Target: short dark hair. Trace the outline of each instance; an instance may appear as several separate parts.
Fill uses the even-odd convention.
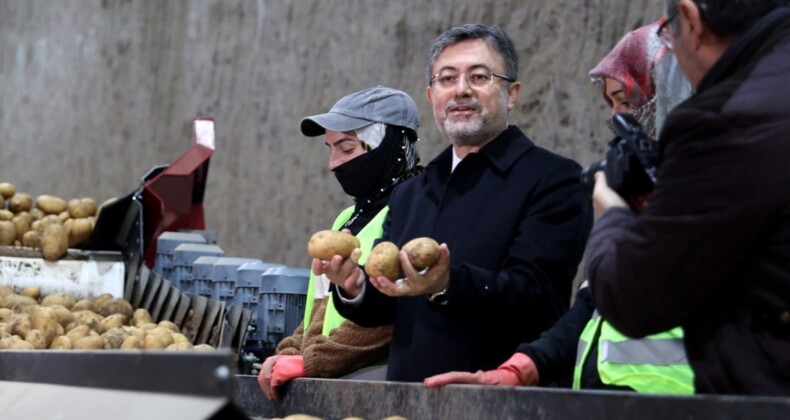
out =
[[[691,0],[700,8],[701,17],[706,26],[718,37],[725,38],[743,34],[761,19],[778,8],[790,5],[790,0]],[[679,0],[666,0],[667,16],[678,11]],[[672,23],[674,33],[678,31],[679,19]]]
[[[480,24],[466,24],[460,26],[454,27],[446,31],[437,37],[430,52],[427,68],[427,76],[429,85],[433,76],[432,69],[440,53],[447,47],[469,39],[479,39],[483,40],[496,50],[502,59],[505,66],[506,75],[516,81],[518,77],[518,57],[513,42],[504,30],[496,26],[487,26]]]

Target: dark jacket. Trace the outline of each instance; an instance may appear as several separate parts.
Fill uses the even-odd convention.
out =
[[[705,393],[784,395],[790,394],[790,12],[780,9],[762,20],[733,44],[702,80],[695,95],[670,113],[660,136],[661,162],[656,189],[646,213],[638,217],[623,209],[608,210],[599,220],[588,244],[587,270],[596,307],[608,321],[625,334],[639,337],[683,325],[687,355],[695,373],[697,392]]]
[[[353,308],[342,304],[334,293],[340,313],[364,327],[395,323],[388,372],[388,380],[422,381],[425,377],[452,370],[467,371],[495,368],[512,355],[519,343],[534,340],[567,310],[571,287],[592,222],[591,204],[579,183],[580,165],[535,146],[518,128],[512,126],[476,153],[468,154],[451,173],[452,149],[448,148],[429,164],[421,175],[398,186],[391,197],[389,214],[382,238],[401,246],[413,238],[427,236],[447,244],[450,251],[449,301],[446,306],[433,305],[425,296],[393,299],[385,296],[368,283],[360,306]]]

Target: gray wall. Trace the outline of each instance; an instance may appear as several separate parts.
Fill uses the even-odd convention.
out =
[[[230,256],[250,257],[297,266],[307,266],[306,242],[312,232],[328,227],[336,213],[350,202],[326,168],[326,149],[321,140],[302,137],[297,124],[303,116],[327,110],[336,99],[352,91],[382,83],[409,92],[419,105],[423,122],[419,147],[425,163],[448,144],[439,135],[425,96],[425,62],[433,38],[453,25],[475,21],[503,26],[513,38],[520,53],[522,93],[511,118],[538,144],[587,164],[600,158],[610,136],[603,122],[609,112],[585,75],[627,30],[660,18],[662,2],[658,0],[493,1],[489,0],[437,1],[203,0],[168,1],[142,0],[0,0],[0,181],[11,182],[32,195],[53,194],[66,198],[92,196],[99,200],[128,193],[137,187],[140,177],[152,166],[173,161],[192,144],[192,118],[211,115],[216,120],[217,148],[211,162],[205,200],[208,227],[220,233],[220,244]]]

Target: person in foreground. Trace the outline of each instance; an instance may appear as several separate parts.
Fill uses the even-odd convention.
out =
[[[394,283],[384,277],[368,277],[353,258],[334,257],[331,261],[314,261],[313,270],[328,276],[334,284],[333,297],[340,313],[363,326],[394,324],[387,379],[397,381],[420,381],[429,376],[450,370],[492,369],[512,353],[518,343],[535,339],[567,310],[571,286],[592,221],[591,203],[578,181],[580,165],[536,146],[516,127],[508,124],[509,112],[514,109],[521,86],[518,78],[518,61],[512,41],[501,28],[470,24],[450,29],[437,38],[429,56],[427,97],[440,130],[452,144],[427,165],[422,174],[402,184],[393,192],[382,238],[400,247],[416,237],[431,237],[441,244],[439,261],[422,273],[415,271],[404,252],[399,253],[403,278]]]
[[[604,176],[598,173],[593,199],[597,211],[602,213],[587,246],[586,272],[596,307],[609,322],[628,336],[641,337],[678,325],[683,326],[686,353],[694,372],[697,393],[790,395],[790,247],[790,164],[790,142],[787,134],[790,130],[790,13],[787,0],[666,0],[666,23],[658,31],[696,91],[692,97],[671,111],[660,134],[658,182],[646,212],[639,216],[630,211],[621,197],[608,187]]]
[[[387,202],[394,187],[420,171],[419,156],[414,144],[417,140],[419,117],[416,105],[409,95],[396,89],[379,86],[352,93],[340,99],[328,113],[304,118],[301,123],[302,133],[309,137],[323,136],[329,154],[328,169],[334,173],[344,192],[354,198],[354,205],[347,208],[337,216],[332,226],[333,230],[347,230],[358,238],[361,244],[360,263],[365,261],[375,240],[381,236],[385,217],[388,211]],[[304,319],[291,336],[284,338],[277,347],[276,354],[264,360],[257,380],[268,399],[280,399],[280,387],[292,379],[299,377],[337,378],[383,361],[387,355],[392,334],[392,325],[385,325],[375,328],[363,328],[344,318],[338,313],[328,294],[329,282],[324,276],[317,276],[311,273]]]
[[[435,388],[450,384],[564,386],[572,381],[573,389],[612,389],[665,394],[693,394],[693,374],[686,360],[682,340],[682,329],[677,328],[639,340],[624,337],[596,313],[586,281],[577,293],[574,305],[557,323],[537,340],[520,345],[512,358],[495,370],[473,372],[450,372],[427,378],[424,382],[428,387]],[[649,137],[655,139],[656,102],[676,103],[678,98],[658,98],[657,74],[658,66],[666,60],[668,51],[657,36],[657,31],[664,19],[627,33],[589,74],[594,84],[600,91],[612,113],[628,113],[638,120]],[[632,202],[632,207],[643,207],[648,197]],[[682,87],[673,96],[687,96],[688,88]]]

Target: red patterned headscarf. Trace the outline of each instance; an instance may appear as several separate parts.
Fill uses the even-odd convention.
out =
[[[636,107],[641,107],[654,98],[655,93],[654,70],[655,63],[661,59],[666,50],[656,34],[657,29],[665,18],[649,25],[641,27],[627,34],[621,39],[610,53],[606,55],[596,67],[589,72],[592,81],[600,90],[608,105],[612,107],[612,103],[605,93],[605,78],[610,78],[618,81],[624,85],[625,94],[630,104]]]

